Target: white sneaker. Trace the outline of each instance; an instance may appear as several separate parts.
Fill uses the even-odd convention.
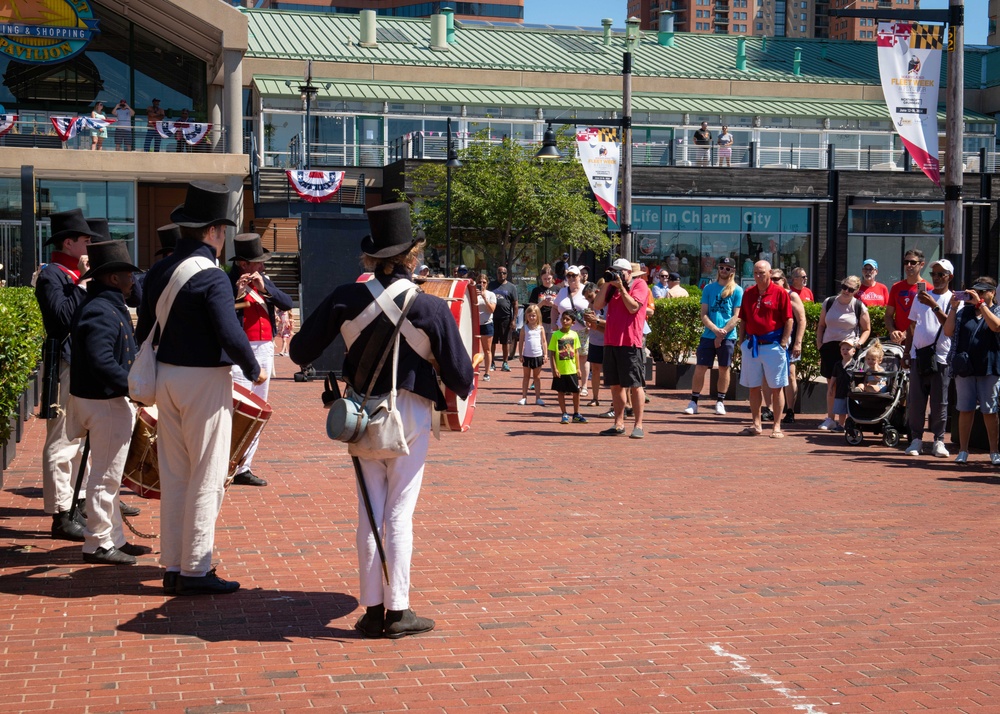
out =
[[[538,406],[544,407],[545,403],[541,398],[537,398],[534,403]]]
[[[817,428],[821,430],[828,431],[837,423],[833,419],[825,418]]]
[[[718,415],[726,415],[726,410],[723,402],[717,402],[715,406],[715,413]]]
[[[992,452],[990,455],[991,465],[1000,465],[1000,453],[996,452]]]
[[[913,439],[905,451],[906,455],[919,456],[922,451],[922,441],[919,439]]]
[[[945,446],[944,442],[940,440],[933,441],[932,452],[933,456],[942,458],[946,458],[950,456],[949,452]]]
[[[683,413],[690,415],[697,414],[698,412],[698,405],[695,401],[690,401],[688,405],[684,410]]]
[[[955,463],[963,463],[961,464],[967,463],[969,453],[966,451],[960,451],[955,459]]]
[[[526,398],[522,398],[516,403],[521,406],[525,406],[527,404],[527,400]]]

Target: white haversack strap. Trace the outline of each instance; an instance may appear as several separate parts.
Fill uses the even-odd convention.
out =
[[[372,302],[354,319],[345,321],[341,328],[341,334],[345,340],[345,344],[348,350],[364,329],[383,311],[377,302]],[[403,279],[393,283],[387,291],[393,299],[414,284],[410,281]],[[372,278],[365,284],[373,295],[377,295],[377,291],[384,290],[379,282]],[[397,318],[400,312],[396,311]]]

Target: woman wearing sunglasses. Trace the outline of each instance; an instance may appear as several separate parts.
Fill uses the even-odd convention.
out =
[[[827,418],[818,426],[821,430],[841,432],[845,430],[834,414],[834,404],[836,389],[835,368],[841,362],[840,349],[840,342],[849,338],[854,338],[859,346],[863,346],[867,341],[870,334],[870,318],[867,308],[855,295],[862,284],[859,277],[853,275],[841,280],[839,295],[827,298],[824,302],[816,333],[816,342],[820,355],[820,364],[821,374],[828,380],[827,397]]]

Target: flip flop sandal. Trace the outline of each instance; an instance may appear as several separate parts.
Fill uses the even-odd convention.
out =
[[[783,431],[772,431],[770,435],[769,434],[769,438],[776,439],[785,438],[785,435]]]
[[[756,428],[752,426],[748,426],[739,432],[738,431],[739,435],[748,436],[758,436],[762,435],[762,430]]]

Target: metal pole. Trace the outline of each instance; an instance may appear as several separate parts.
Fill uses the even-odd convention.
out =
[[[310,135],[309,137],[310,125],[311,104],[312,94],[311,92],[312,88],[311,83],[307,81],[306,102],[306,122],[304,135],[305,143],[305,169],[307,170],[311,168]]]
[[[452,277],[451,264],[451,230],[452,226],[451,217],[451,170],[450,162],[451,156],[452,138],[451,117],[447,118],[447,140],[446,163],[446,258],[445,275],[448,279]]]
[[[945,204],[944,216],[945,226],[944,249],[945,257],[951,261],[955,269],[953,285],[962,287],[965,275],[962,193],[963,189],[962,152],[964,133],[963,112],[964,100],[964,0],[949,0],[949,32],[947,74],[948,92],[946,104],[946,135]]]
[[[632,52],[628,48],[623,54],[623,100],[622,133],[622,214],[620,223],[621,233],[621,253],[623,258],[632,261],[632,230],[631,226],[632,206],[632,68]]]

